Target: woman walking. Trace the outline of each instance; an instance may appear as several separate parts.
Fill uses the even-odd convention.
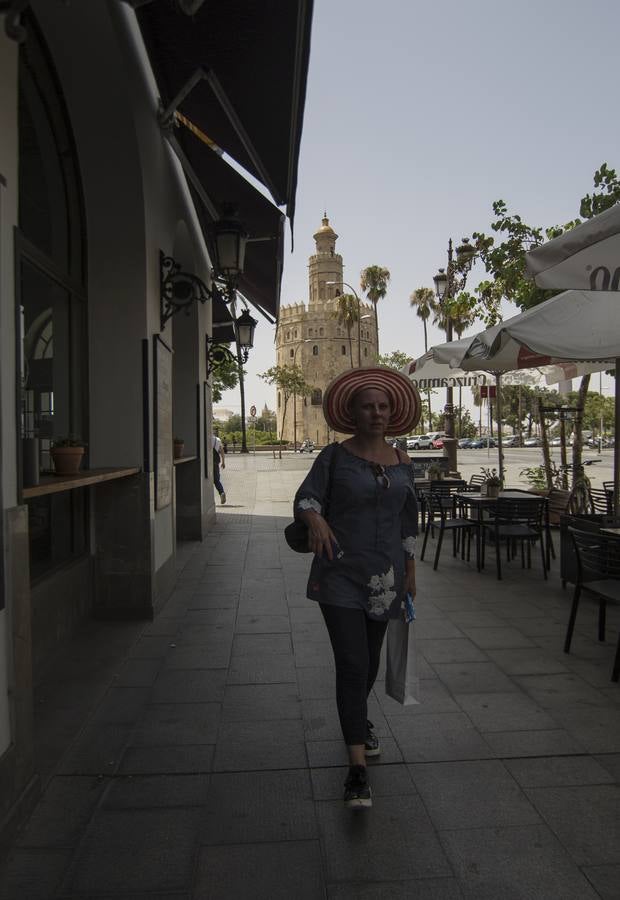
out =
[[[294,513],[308,528],[309,549],[315,554],[309,576],[307,597],[319,602],[332,644],[336,667],[336,698],[343,736],[348,749],[350,765],[343,798],[348,808],[363,808],[373,806],[367,775],[366,758],[380,755],[379,741],[367,716],[367,699],[377,676],[381,649],[389,618],[403,616],[402,606],[406,592],[415,595],[415,541],[418,531],[417,510],[411,465],[406,454],[386,443],[386,436],[408,434],[420,420],[420,398],[411,381],[395,370],[377,367],[349,370],[333,380],[324,393],[323,411],[330,430],[354,435],[340,444],[333,443],[322,450],[295,496]]]

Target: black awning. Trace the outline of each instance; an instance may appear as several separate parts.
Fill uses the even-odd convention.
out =
[[[215,76],[216,81],[199,80],[177,108],[236,161],[266,185],[279,205],[286,204],[289,217],[293,218],[298,163],[308,68],[313,0],[222,0],[203,4],[192,17],[188,16],[171,0],[157,0],[139,8],[136,13],[164,106],[169,106],[200,69]],[[241,127],[236,127],[221,102],[229,103]]]
[[[232,316],[228,307],[222,298],[217,297],[212,304],[212,336],[214,340],[223,343],[234,343],[235,339],[235,333]]]
[[[241,175],[190,131],[182,126],[175,133],[176,140],[198,180],[204,186],[214,206],[221,212],[227,204],[233,204],[249,235],[249,240],[246,248],[244,272],[240,278],[238,287],[242,294],[274,318],[278,316],[282,273],[284,216],[282,212],[260,193]],[[212,233],[213,221],[196,188],[191,186],[192,194],[207,245],[213,256]]]

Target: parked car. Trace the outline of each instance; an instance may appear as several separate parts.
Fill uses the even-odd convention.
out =
[[[443,437],[438,437],[433,440],[431,444],[432,448],[437,450],[442,449],[444,445],[443,441]]]
[[[458,449],[471,449],[472,440],[471,438],[462,438],[458,440]]]
[[[470,445],[470,449],[474,449],[493,448],[497,447],[497,442],[495,438],[489,437],[481,438],[472,441]]]
[[[537,437],[530,437],[523,440],[523,446],[528,448],[537,447],[541,447],[542,443],[541,439]]]
[[[561,445],[561,438],[559,437],[555,437],[549,440],[549,446],[552,447],[560,447]]]
[[[314,441],[306,439],[301,444],[299,450],[300,453],[306,452],[310,453],[314,452],[315,446]]]
[[[507,448],[514,447],[521,447],[521,438],[517,435],[512,435],[503,439],[503,446]]]
[[[429,432],[428,435],[429,439],[430,437],[431,442],[439,438],[443,438],[448,436],[447,435],[444,431],[436,431],[434,432]]]
[[[425,433],[421,435],[417,435],[407,438],[407,449],[410,450],[431,449],[432,441],[431,437]]]

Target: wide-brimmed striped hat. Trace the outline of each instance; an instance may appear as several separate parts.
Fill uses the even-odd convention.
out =
[[[334,378],[325,390],[323,402],[323,412],[328,425],[333,430],[350,435],[355,432],[356,426],[352,413],[352,399],[359,391],[370,388],[383,390],[389,398],[391,410],[391,419],[385,434],[392,435],[401,435],[409,433],[419,422],[421,415],[421,400],[417,389],[408,378],[396,370],[385,367],[368,367],[348,370]]]

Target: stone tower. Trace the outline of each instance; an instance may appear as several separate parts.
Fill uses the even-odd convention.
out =
[[[314,235],[315,252],[309,259],[309,285],[308,304],[298,303],[281,307],[276,339],[277,365],[282,366],[296,364],[303,369],[305,380],[314,388],[311,396],[289,400],[286,412],[283,437],[292,443],[297,439],[297,444],[307,438],[322,446],[340,436],[328,431],[322,412],[323,393],[328,383],[337,375],[352,367],[375,364],[377,352],[372,305],[360,303],[359,342],[357,323],[352,327],[350,339],[345,326],[339,324],[335,316],[338,295],[350,292],[343,284],[343,260],[335,250],[338,237],[325,214],[320,227]],[[276,400],[279,434],[282,426],[283,398],[278,390]]]

